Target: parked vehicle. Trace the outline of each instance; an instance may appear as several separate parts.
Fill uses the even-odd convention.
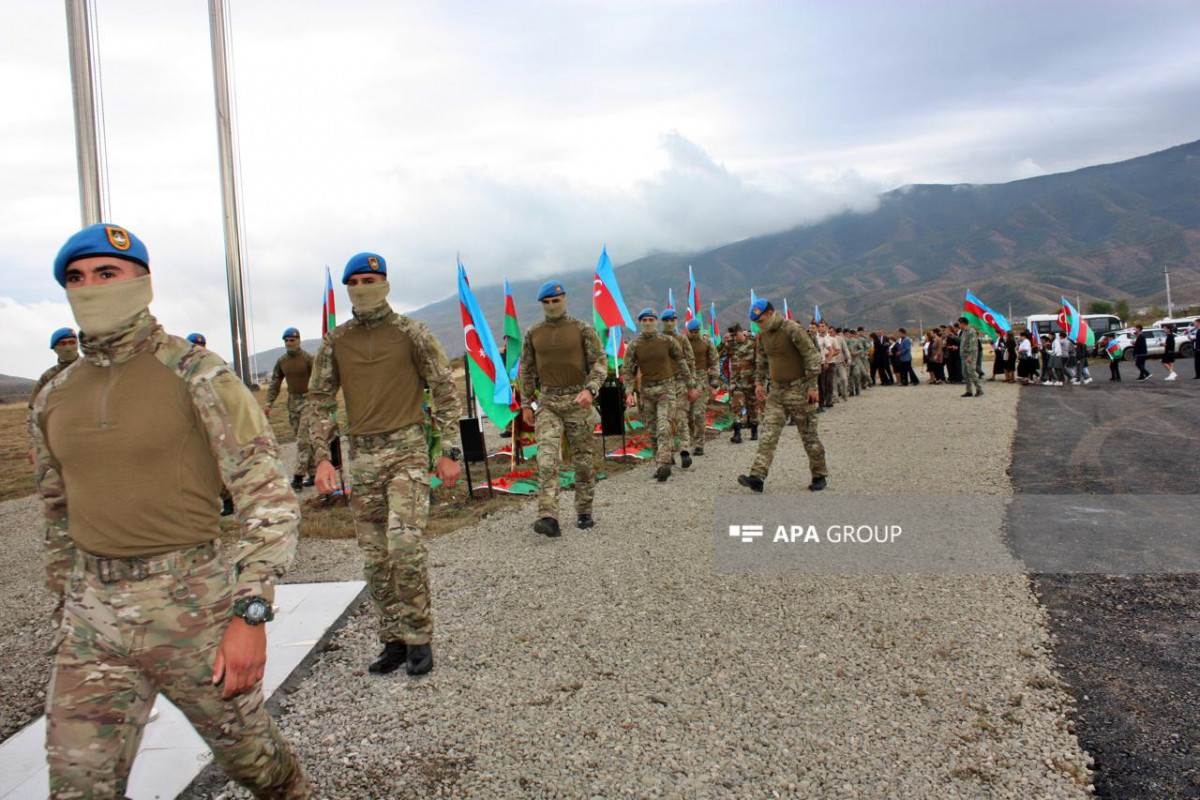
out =
[[[1086,314],[1082,317],[1094,333],[1097,341],[1105,334],[1114,334],[1123,329],[1124,324],[1118,316],[1107,314]],[[1056,335],[1058,331],[1063,330],[1059,314],[1035,314],[1027,317],[1026,327],[1039,338],[1043,335]],[[1093,348],[1092,354],[1096,355],[1097,351]]]

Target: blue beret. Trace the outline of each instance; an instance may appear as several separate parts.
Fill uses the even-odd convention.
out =
[[[561,296],[565,294],[565,290],[561,283],[554,281],[548,281],[540,287],[537,297],[538,301],[553,297]]]
[[[749,316],[751,320],[757,322],[766,310],[770,302],[765,298],[758,298],[751,306]]]
[[[677,319],[677,314],[674,309],[668,308],[663,311],[660,318],[664,320],[673,319]]]
[[[125,228],[107,223],[96,223],[72,235],[60,249],[54,261],[54,276],[59,284],[65,288],[66,270],[71,261],[96,256],[113,256],[134,262],[148,269],[148,252],[142,241]]]
[[[638,315],[639,320],[645,317],[650,317],[658,319],[658,315],[652,307],[647,307],[641,311]]]
[[[701,325],[699,319],[692,319],[687,322],[685,326],[688,331],[696,331],[700,330]]]
[[[297,328],[293,327],[288,327],[283,333],[282,338],[286,339],[292,336],[299,338],[300,334]]]
[[[186,337],[188,341],[201,346],[206,346],[206,339],[204,335],[198,332],[193,332]]]
[[[53,349],[59,341],[65,338],[78,338],[74,330],[68,327],[63,327],[53,332],[50,338],[50,348]]]
[[[362,252],[351,257],[347,263],[342,278],[343,284],[347,284],[349,279],[352,275],[362,273],[372,273],[387,276],[387,267],[385,259],[378,254],[367,252]]]

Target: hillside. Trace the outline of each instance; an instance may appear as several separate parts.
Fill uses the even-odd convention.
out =
[[[7,403],[18,402],[25,403],[36,382],[35,380],[19,377],[0,374],[0,403]]]
[[[868,213],[844,213],[817,224],[744,240],[698,254],[653,254],[616,268],[631,314],[651,303],[661,308],[670,285],[680,306],[686,293],[686,266],[692,263],[704,303],[715,300],[722,325],[744,317],[750,287],[775,301],[786,295],[793,309],[808,317],[815,302],[829,320],[883,327],[947,320],[959,314],[964,290],[969,287],[997,309],[1007,311],[1010,302],[1016,316],[1054,310],[1061,294],[1087,301],[1128,299],[1131,305],[1166,305],[1162,269],[1169,266],[1176,305],[1200,303],[1200,141],[1130,160],[996,185],[911,185],[883,194],[878,209]],[[451,297],[412,313],[432,326],[451,353],[462,351],[458,299]],[[590,319],[591,264],[563,275],[572,314]],[[541,316],[535,297],[540,280],[512,281],[522,325]],[[502,291],[498,285],[474,288],[493,328],[501,325]]]

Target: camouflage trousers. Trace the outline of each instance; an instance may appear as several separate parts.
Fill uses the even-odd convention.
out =
[[[539,486],[538,516],[558,519],[559,474],[562,457],[562,440],[565,435],[575,473],[575,510],[577,515],[591,514],[596,480],[594,459],[592,409],[579,406],[574,402],[575,392],[567,394],[541,394],[535,420],[535,431],[538,444],[537,459]]]
[[[693,446],[703,446],[706,440],[707,422],[706,414],[710,397],[710,390],[706,387],[700,390],[700,394],[697,399],[689,404],[690,436]]]
[[[735,422],[740,424],[753,425],[759,422],[759,409],[753,381],[734,380],[730,394],[730,406]],[[741,416],[745,409],[745,419]]]
[[[757,453],[751,469],[751,474],[763,479],[767,477],[782,430],[790,417],[795,422],[808,457],[812,477],[827,476],[824,449],[818,437],[816,405],[807,403],[806,391],[800,383],[772,388],[765,401]]]
[[[307,403],[307,395],[296,395],[288,394],[287,399],[287,407],[289,424],[295,434],[297,443],[297,459],[294,474],[314,475],[316,464],[316,449],[307,426],[301,425]]]
[[[983,388],[977,369],[978,362],[975,356],[969,357],[964,354],[960,356],[962,367],[962,375],[965,386],[965,391],[974,391],[982,394]]]
[[[844,400],[849,397],[849,370],[847,364],[835,364],[835,376],[836,388],[839,399]]]
[[[82,568],[83,554],[69,579],[64,596],[62,639],[55,656],[47,700],[47,757],[50,775],[50,797],[56,800],[124,798],[129,774],[157,693],[161,692],[180,709],[211,749],[224,773],[262,798],[309,798],[313,793],[294,755],[265,709],[261,685],[228,700],[221,699],[222,687],[211,684],[216,650],[232,617],[232,573],[219,554],[195,564],[181,561],[173,569],[139,580],[122,580],[107,584]]]
[[[652,446],[655,451],[655,460],[658,465],[669,464],[673,454],[673,438],[671,428],[671,423],[674,413],[675,389],[673,380],[669,379],[650,385],[643,384],[639,392],[639,413],[649,433]]]
[[[861,358],[855,360],[853,365],[851,378],[853,387],[856,392],[861,391],[869,387],[869,371],[866,362]]]
[[[433,627],[424,530],[428,522],[430,501],[429,454],[424,425],[417,423],[387,433],[350,437],[349,473],[353,487],[351,502],[359,545],[364,557],[364,575],[379,621],[380,641],[425,644],[432,640]]]
[[[676,452],[683,451],[691,451],[692,443],[690,431],[690,402],[687,397],[688,389],[685,380],[675,379],[675,393],[672,419]]]

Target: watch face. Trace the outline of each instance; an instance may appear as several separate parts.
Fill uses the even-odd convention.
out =
[[[260,601],[256,601],[248,604],[246,607],[244,616],[248,622],[262,622],[267,617],[268,608],[266,604]]]

